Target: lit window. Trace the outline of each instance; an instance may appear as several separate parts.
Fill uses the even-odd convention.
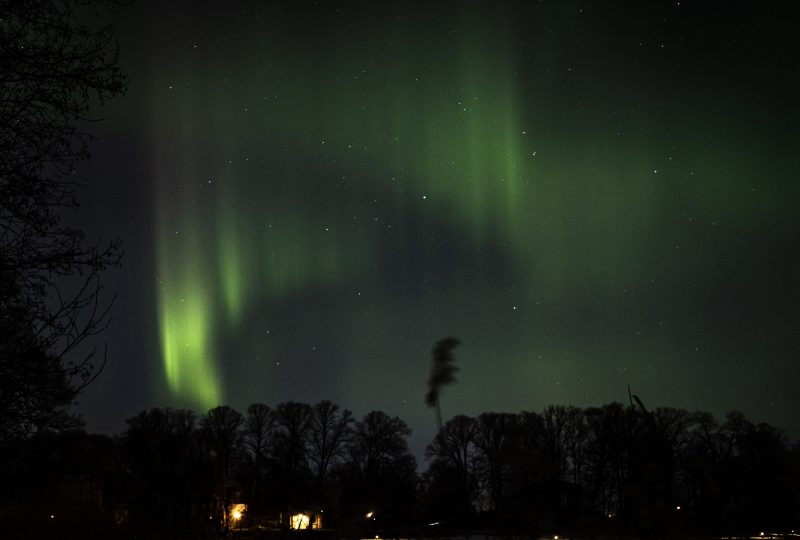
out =
[[[290,519],[290,524],[291,528],[296,530],[305,529],[309,528],[310,521],[310,517],[305,514],[293,514]]]

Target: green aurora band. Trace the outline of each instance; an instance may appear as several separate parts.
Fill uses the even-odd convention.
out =
[[[670,224],[697,228],[700,236],[713,237],[712,223],[757,223],[766,207],[775,219],[791,215],[779,192],[760,191],[769,204],[751,205],[752,181],[765,162],[740,157],[746,136],[728,129],[719,113],[698,114],[704,102],[683,111],[631,95],[625,99],[585,88],[565,97],[568,73],[556,70],[551,57],[559,45],[544,33],[525,59],[511,46],[515,33],[507,17],[486,18],[464,15],[456,32],[441,39],[401,33],[390,40],[370,40],[371,34],[388,31],[380,26],[322,52],[299,44],[294,54],[277,54],[269,42],[245,44],[238,55],[211,54],[157,73],[153,113],[156,192],[157,301],[164,376],[175,398],[207,408],[226,401],[217,344],[221,337],[235,335],[248,314],[261,301],[376,278],[382,246],[377,235],[364,234],[361,222],[370,218],[365,208],[376,202],[391,212],[391,218],[375,225],[406,235],[417,219],[443,221],[461,238],[461,248],[483,261],[489,248],[499,249],[522,294],[534,295],[543,302],[588,291],[644,287],[656,267],[665,274],[705,270],[689,267],[701,245],[681,245],[676,253],[662,254],[660,231]],[[708,217],[688,225],[686,216],[666,215],[664,201],[683,196],[688,215]],[[559,98],[572,100],[581,117],[548,106]],[[781,149],[760,148],[748,155],[768,155]],[[534,81],[519,74],[526,69],[538,73]],[[579,353],[565,348],[560,356],[579,357]],[[453,283],[475,279],[454,275]]]

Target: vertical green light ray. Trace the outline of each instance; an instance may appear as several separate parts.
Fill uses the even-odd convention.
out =
[[[186,108],[178,110],[178,124],[183,136],[177,137],[160,127],[166,112],[158,110],[153,124],[158,126],[154,140],[156,201],[156,242],[158,282],[157,298],[159,329],[165,374],[168,386],[175,396],[206,408],[220,404],[221,390],[216,369],[211,335],[215,322],[213,318],[215,300],[213,284],[205,270],[210,261],[205,257],[204,225],[193,210],[197,200],[196,186],[200,183],[197,156],[192,135],[197,129],[195,117]]]
[[[162,340],[162,352],[164,359],[168,384],[175,394],[207,408],[219,403],[221,395],[219,383],[214,369],[213,360],[209,338],[213,329],[211,314],[214,310],[213,302],[204,289],[203,280],[197,276],[187,276],[173,281],[184,281],[187,285],[173,289],[166,286],[159,299],[160,325]]]
[[[205,407],[211,407],[220,402],[220,387],[214,364],[213,346],[210,340],[214,325],[212,315],[215,311],[211,285],[204,274],[205,261],[197,255],[200,241],[195,234],[189,233],[179,242],[165,240],[169,234],[166,230],[159,233],[159,278],[161,282],[158,293],[159,324],[165,372],[170,389],[178,396]],[[175,258],[180,258],[186,263],[176,263]]]
[[[249,250],[241,249],[241,245],[248,245],[250,239],[240,224],[244,221],[251,221],[248,216],[243,216],[241,210],[237,212],[234,194],[236,187],[232,175],[224,174],[218,181],[217,198],[217,207],[214,215],[216,240],[216,258],[220,279],[220,286],[229,325],[234,326],[239,325],[244,309],[245,297],[248,293],[247,286],[250,282],[251,277],[247,273]]]
[[[424,90],[418,97],[424,104],[415,108],[423,114],[408,114],[416,109],[408,104],[404,95],[394,95],[392,99],[407,105],[398,107],[404,117],[413,119],[404,135],[404,139],[421,141],[420,151],[407,153],[402,168],[409,170],[417,191],[432,195],[432,200],[419,209],[446,216],[468,230],[475,249],[482,250],[490,239],[507,236],[519,228],[518,211],[523,195],[521,185],[525,163],[521,161],[521,140],[520,117],[523,113],[516,97],[515,63],[506,37],[493,26],[474,18],[474,14],[465,14],[456,33],[456,42],[433,54]]]

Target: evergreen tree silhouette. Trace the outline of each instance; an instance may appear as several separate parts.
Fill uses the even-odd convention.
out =
[[[432,363],[430,376],[428,382],[428,392],[424,400],[429,407],[435,407],[436,411],[437,430],[441,432],[442,426],[442,419],[440,401],[440,393],[443,386],[451,384],[456,381],[455,374],[458,369],[454,364],[454,360],[453,349],[460,344],[460,340],[454,337],[448,337],[437,342],[432,352]]]

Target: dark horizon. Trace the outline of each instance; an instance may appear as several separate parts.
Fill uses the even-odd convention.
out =
[[[526,409],[514,411],[504,410],[495,410],[483,411],[471,415],[463,412],[450,410],[446,403],[444,408],[449,412],[443,419],[443,424],[457,416],[476,416],[483,413],[519,415],[529,413],[539,414],[544,410],[555,407],[562,407],[584,409],[597,409],[611,405],[634,408],[638,407],[626,393],[625,399],[620,399],[594,405],[582,406],[566,403],[555,403],[547,404],[537,409]],[[150,406],[146,406],[127,417],[120,419],[116,429],[105,429],[95,430],[81,417],[82,423],[79,428],[89,434],[117,437],[124,433],[127,428],[127,421],[146,411],[170,409],[175,411],[188,410],[199,418],[209,412],[186,407],[154,404]],[[688,409],[677,407],[691,415],[701,415],[710,414],[714,419],[722,421],[730,415],[741,415],[754,425],[764,424],[776,429],[783,434],[789,447],[800,445],[800,437],[794,435],[784,426],[772,424],[753,417],[745,410],[735,407],[720,414],[710,411],[698,409]],[[431,441],[422,439],[418,429],[399,414],[398,417],[407,422],[411,432],[409,436],[409,450],[416,460],[418,470],[423,473],[431,461],[425,457],[425,450]],[[381,409],[374,408],[358,411],[348,407],[348,403],[336,403],[344,409],[351,411],[355,418],[360,418],[369,413]],[[435,411],[429,408],[427,421],[433,429],[432,433],[436,434],[436,422]],[[251,402],[240,408],[245,412],[249,405],[262,404],[273,407],[279,403],[264,400]],[[652,408],[646,403],[648,411],[653,412],[658,409],[676,409],[668,404],[661,404]],[[236,410],[241,410],[229,404],[224,403],[215,407],[230,407]],[[323,398],[314,402],[295,401],[299,403],[315,403],[328,400]],[[643,402],[648,398],[642,396]]]
[[[10,446],[17,451],[17,466],[2,471],[5,482],[0,489],[0,522],[7,531],[26,531],[44,537],[208,537],[235,533],[242,538],[293,538],[294,529],[317,528],[318,538],[443,538],[476,534],[532,538],[665,537],[675,538],[794,537],[800,500],[800,444],[790,444],[776,427],[753,423],[737,412],[717,420],[711,415],[670,408],[650,410],[632,393],[629,406],[611,402],[598,408],[551,406],[539,412],[508,414],[487,412],[474,417],[458,415],[444,423],[426,449],[427,467],[421,467],[408,448],[409,428],[403,420],[375,410],[360,418],[332,402],[252,404],[242,413],[224,405],[197,416],[182,410],[148,409],[128,419],[125,431],[114,437],[85,434],[84,430],[43,431]]]

